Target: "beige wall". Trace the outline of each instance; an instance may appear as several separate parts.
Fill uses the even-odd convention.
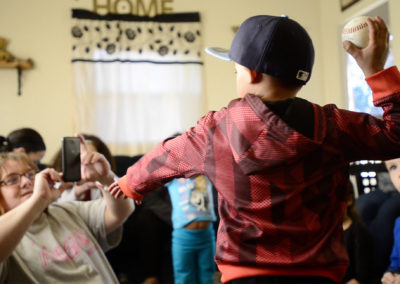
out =
[[[4,115],[0,127],[0,135],[6,135],[13,129],[26,126],[36,128],[44,137],[49,150],[43,161],[49,162],[58,148],[62,137],[74,134],[74,103],[72,70],[70,61],[71,57],[71,47],[70,24],[71,8],[81,8],[92,9],[93,0],[0,0],[0,36],[10,40],[8,50],[22,58],[32,58],[35,63],[35,69],[23,72],[22,78],[22,96],[17,97],[17,70],[0,69],[0,112]],[[320,104],[335,103],[343,107],[347,106],[344,91],[345,87],[342,63],[344,54],[339,41],[339,33],[342,25],[349,17],[382,1],[378,0],[363,0],[342,13],[339,8],[339,0],[196,0],[174,0],[172,5],[174,12],[200,11],[203,28],[203,46],[217,46],[228,47],[233,37],[232,26],[240,24],[247,17],[258,14],[280,15],[285,14],[298,21],[307,29],[313,39],[316,51],[316,62],[311,80],[299,95]],[[232,63],[223,62],[204,54],[204,84],[207,103],[205,111],[217,110],[226,105],[229,100],[235,98],[235,89],[234,72]],[[395,17],[391,17],[393,33],[400,36],[400,23]],[[400,0],[390,0],[391,15],[400,10]],[[400,46],[398,38],[394,38],[394,47]]]

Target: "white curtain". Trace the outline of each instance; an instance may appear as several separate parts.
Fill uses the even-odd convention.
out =
[[[169,14],[150,18],[130,15],[99,15],[83,10],[73,10],[72,36],[73,40],[73,66],[77,112],[76,121],[76,131],[98,135],[106,142],[113,154],[133,155],[145,153],[165,138],[177,132],[185,131],[199,119],[203,113],[201,43],[199,13]]]

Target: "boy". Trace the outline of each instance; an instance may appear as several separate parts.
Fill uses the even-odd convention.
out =
[[[396,218],[393,233],[394,231],[394,242],[391,254],[390,260],[390,264],[383,276],[381,280],[383,284],[391,284],[400,283],[400,217]],[[395,159],[385,161],[385,165],[389,173],[392,182],[396,190],[400,192],[400,157]]]
[[[163,142],[128,170],[126,175],[110,187],[109,191],[116,197],[123,194],[138,201],[149,191],[177,177],[189,177],[199,174],[205,174],[218,190],[220,222],[217,237],[216,261],[224,283],[333,283],[341,281],[348,265],[342,227],[343,214],[346,206],[344,189],[348,180],[348,165],[350,161],[365,159],[385,159],[397,155],[400,144],[400,74],[395,67],[382,71],[388,52],[388,33],[385,23],[379,18],[368,21],[370,41],[366,48],[360,50],[346,41],[345,48],[358,62],[374,92],[374,102],[385,109],[384,120],[380,120],[370,115],[341,110],[332,105],[322,107],[294,96],[310,78],[314,57],[313,44],[307,32],[297,22],[284,17],[256,16],[248,19],[241,25],[232,43],[229,53],[221,55],[235,62],[238,97],[218,112],[211,112],[201,119],[196,126],[180,136]]]

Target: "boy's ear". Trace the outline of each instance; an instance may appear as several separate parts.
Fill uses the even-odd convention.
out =
[[[17,147],[19,148],[15,148],[14,147],[13,152],[17,152],[22,153],[20,152],[25,153],[26,153],[26,151],[24,147]]]
[[[251,83],[256,83],[260,82],[262,78],[262,74],[257,71],[253,70],[254,69],[249,69],[250,75]]]
[[[240,72],[243,72],[245,75],[245,79],[247,82],[248,83],[252,84],[260,82],[262,79],[262,73],[260,73],[254,70],[244,66],[241,66],[241,67],[243,71]]]

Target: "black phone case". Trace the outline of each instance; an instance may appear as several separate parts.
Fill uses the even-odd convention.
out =
[[[62,160],[63,180],[66,182],[73,182],[81,180],[81,172],[80,149],[80,139],[77,137],[64,137],[62,141]]]

